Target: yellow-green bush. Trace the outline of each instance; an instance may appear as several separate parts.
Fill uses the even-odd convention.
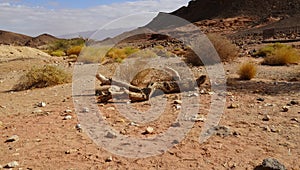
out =
[[[31,89],[38,88],[42,88],[56,85],[61,84],[67,83],[71,81],[71,75],[66,72],[60,68],[56,66],[48,65],[46,65],[42,67],[32,67],[25,75],[21,76],[21,77],[18,84],[13,87],[13,90],[18,90],[16,91]]]
[[[255,77],[257,72],[257,68],[256,68],[255,64],[254,64],[250,62],[246,62],[242,64],[239,69],[238,72],[239,75],[241,80],[250,80]]]
[[[52,56],[61,57],[61,56],[65,56],[66,54],[64,51],[60,50],[55,50],[57,51],[53,51],[49,54]]]
[[[280,66],[291,64],[299,62],[300,58],[300,55],[298,51],[290,46],[279,44],[275,44],[263,48],[264,51],[266,51],[266,49],[269,49],[267,55],[262,63],[263,65]]]
[[[77,46],[70,47],[67,51],[67,54],[68,56],[73,55],[77,55],[78,57],[80,53],[83,47],[84,46],[79,45]]]

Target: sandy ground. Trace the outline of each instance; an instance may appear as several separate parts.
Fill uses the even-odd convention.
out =
[[[7,47],[0,46],[0,52],[0,137],[0,165],[5,166],[8,162],[16,161],[20,164],[14,169],[159,169],[213,169],[217,170],[228,169],[246,169],[251,170],[262,163],[263,159],[271,157],[275,158],[285,165],[288,170],[300,170],[299,156],[300,152],[300,104],[289,105],[291,101],[300,101],[300,84],[299,80],[300,70],[298,65],[278,67],[260,66],[257,77],[250,81],[238,81],[236,71],[240,63],[250,58],[241,58],[230,64],[225,64],[228,80],[225,111],[219,125],[229,127],[230,133],[222,132],[218,135],[214,135],[202,144],[198,142],[199,134],[203,128],[204,122],[196,122],[184,140],[167,151],[159,155],[147,158],[128,158],[112,154],[96,144],[83,132],[78,131],[75,127],[78,122],[72,98],[72,83],[53,87],[16,92],[10,91],[24,72],[34,65],[57,64],[69,71],[72,70],[62,58],[52,58],[43,53],[30,49]],[[135,137],[144,138],[154,136],[165,131],[174,121],[178,112],[174,107],[173,103],[176,98],[177,94],[164,95],[168,103],[162,116],[155,121],[137,126],[129,125],[131,121],[126,119],[119,114],[114,103],[104,104],[99,104],[99,108],[111,126],[124,134]],[[211,94],[200,94],[200,104],[199,115],[206,117],[209,111]],[[138,109],[147,109],[149,102],[131,104]],[[150,126],[154,128],[154,133],[150,135],[143,135],[144,130]],[[4,142],[13,135],[19,135],[19,140],[15,142]],[[39,102],[45,102],[47,106],[39,108],[35,105]],[[282,112],[282,107],[290,105],[287,112]],[[72,115],[72,120],[63,120],[66,115]],[[22,55],[13,55],[19,50],[23,50]],[[267,114],[271,120],[262,121]],[[230,104],[238,107],[229,109]],[[201,88],[209,88],[208,83]],[[294,78],[298,78],[298,81],[289,81]],[[72,113],[65,113],[66,110],[72,110]],[[263,101],[256,100],[263,97]],[[192,68],[196,71],[201,68]],[[254,60],[259,63],[259,58]]]

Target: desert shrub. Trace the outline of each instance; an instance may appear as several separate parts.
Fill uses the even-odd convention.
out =
[[[90,46],[82,48],[82,53],[81,51],[80,57],[78,57],[77,61],[87,63],[100,63],[104,61],[107,53],[110,49],[110,47],[100,46],[102,47],[93,46]]]
[[[17,91],[30,89],[37,88],[42,88],[56,85],[70,82],[71,80],[71,76],[63,70],[56,66],[48,65],[46,65],[42,67],[32,67],[25,75],[21,76],[21,77],[18,84],[13,87],[13,90],[17,90]]]
[[[131,55],[137,52],[138,51],[139,51],[138,49],[131,47],[127,47],[123,48],[112,48],[107,52],[106,57],[110,58],[117,62],[121,62],[126,58]]]
[[[222,62],[229,62],[233,60],[237,57],[239,52],[237,47],[231,41],[225,37],[218,34],[208,34],[207,36],[208,38],[211,42],[219,55],[220,58]]]
[[[47,45],[47,46],[45,50],[51,55],[52,52],[57,51],[62,51],[68,54],[68,50],[70,49],[74,50],[74,54],[76,54],[76,51],[78,55],[80,52],[78,54],[79,47],[79,46],[82,47],[85,45],[85,40],[81,38],[77,38],[73,39],[64,39],[58,40]],[[72,49],[73,48],[75,49]]]
[[[209,64],[215,64],[221,61],[222,62],[229,62],[235,59],[238,55],[238,48],[229,40],[225,37],[217,34],[208,34],[207,37],[210,41],[214,47],[220,58],[206,58],[206,63]],[[188,48],[185,55],[185,62],[193,65],[194,66],[201,66],[203,65],[203,61],[198,57],[204,58],[207,56],[199,56],[194,53],[191,48]],[[198,44],[201,45],[206,45],[208,49],[209,48],[208,44]]]
[[[256,64],[254,64],[250,62],[246,62],[242,64],[239,69],[238,72],[239,75],[241,80],[250,80],[255,77],[256,73],[257,73],[257,69],[255,65]]]
[[[271,49],[267,54],[267,55],[262,63],[263,65],[280,66],[291,64],[299,62],[300,58],[300,55],[298,51],[290,46],[284,45],[275,44],[275,45],[265,47],[265,48],[262,49]]]
[[[64,51],[60,50],[55,50],[57,51],[53,51],[49,54],[52,56],[61,57],[61,56],[65,56],[66,54]]]
[[[260,49],[252,55],[255,57],[265,57],[269,55],[273,54],[276,49],[284,48],[288,47],[287,46],[280,43],[276,43],[274,44],[268,45]]]
[[[70,47],[67,51],[67,55],[70,55],[68,56],[73,55],[79,56],[80,53],[83,47],[84,46],[79,45],[78,46],[74,46]]]

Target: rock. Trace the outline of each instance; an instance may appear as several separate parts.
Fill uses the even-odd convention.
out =
[[[153,134],[154,130],[152,127],[148,127],[145,132],[145,134]]]
[[[110,111],[115,111],[115,108],[113,107],[108,107],[107,110]]]
[[[68,115],[66,116],[65,116],[63,120],[71,120],[72,118],[72,116]]]
[[[292,118],[291,121],[296,121],[294,122],[300,123],[300,121],[296,118]]]
[[[42,110],[38,109],[35,110],[31,113],[36,114],[42,114],[44,112]]]
[[[8,107],[0,105],[0,108],[5,109]]]
[[[46,103],[44,102],[40,102],[36,105],[39,107],[46,107]]]
[[[114,133],[110,132],[108,132],[105,137],[108,138],[112,139],[117,137],[118,136]]]
[[[203,122],[207,119],[203,117],[205,116],[195,116],[191,118],[191,121],[199,122]]]
[[[14,162],[11,162],[4,166],[4,168],[15,168],[20,165],[19,164],[17,161],[12,161]]]
[[[264,102],[266,100],[263,98],[257,98],[257,101]]]
[[[75,149],[71,149],[66,151],[65,150],[65,154],[70,154],[75,153],[79,150]]]
[[[282,112],[288,112],[289,111],[289,107],[287,106],[283,106],[282,108]]]
[[[269,126],[265,126],[267,127],[263,127],[263,129],[264,131],[271,132],[271,130]]]
[[[175,99],[174,104],[182,104],[182,101],[180,100],[176,100]]]
[[[72,113],[72,110],[68,109],[63,112],[67,113]]]
[[[237,104],[232,104],[227,108],[230,109],[234,109],[239,108],[239,105]]]
[[[263,170],[263,168],[269,170],[286,170],[285,166],[282,164],[277,160],[273,158],[266,158],[268,159],[264,159],[261,166],[260,166]]]
[[[180,110],[182,107],[179,105],[177,105],[175,106],[176,110]]]
[[[280,130],[278,129],[274,126],[271,127],[271,132],[276,133],[280,133]]]
[[[3,125],[3,122],[1,120],[0,122],[0,127],[4,126]]]
[[[263,119],[261,120],[265,121],[269,121],[270,120],[270,116],[269,115],[265,115]]]
[[[75,126],[76,130],[77,130],[81,132],[82,130],[82,128],[80,124],[78,124]]]
[[[15,142],[19,140],[19,136],[15,135],[14,135],[10,137],[4,142],[8,143],[11,142]]]
[[[300,103],[297,101],[293,100],[289,103],[292,105],[298,105]]]
[[[171,127],[175,127],[173,128],[177,127],[181,127],[180,123],[178,122],[171,124]]]
[[[137,123],[133,122],[129,123],[130,126],[139,126]]]
[[[89,108],[85,107],[82,109],[83,113],[89,113]]]
[[[113,161],[113,157],[112,156],[108,157],[105,161],[106,162],[112,162]]]
[[[209,129],[207,133],[210,134],[212,134],[223,137],[227,137],[227,136],[231,135],[231,132],[229,127],[225,126],[218,126],[220,125],[213,127]]]

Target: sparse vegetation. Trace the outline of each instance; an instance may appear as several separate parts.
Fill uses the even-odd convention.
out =
[[[52,52],[51,51],[50,55],[53,56],[59,57],[64,56],[67,54],[63,51],[61,50],[57,50]]]
[[[257,68],[256,68],[255,64],[254,64],[250,62],[246,62],[242,64],[239,69],[238,72],[239,75],[241,80],[250,80],[255,77],[257,72]]]
[[[46,65],[42,67],[32,67],[26,74],[21,77],[18,84],[13,87],[13,90],[19,91],[24,90],[38,88],[42,88],[56,85],[70,82],[71,80],[71,76],[63,70],[55,66],[50,65]]]
[[[207,61],[205,61],[209,64],[213,64],[218,63],[221,59],[221,62],[229,62],[235,59],[238,55],[238,48],[225,37],[217,34],[208,34],[207,36],[210,41],[213,45],[220,58],[207,58]],[[203,65],[203,61],[189,48],[186,55],[185,60],[188,63],[193,65],[194,66],[199,66]],[[202,56],[200,57],[204,57],[206,56]]]
[[[47,48],[46,47],[46,52],[51,55],[53,56],[57,56],[57,51],[63,52],[68,55],[79,55],[81,50],[82,50],[82,46],[83,48],[85,44],[85,40],[81,38],[75,38],[77,39],[64,40],[60,40],[56,41],[53,43],[49,44]]]
[[[299,62],[300,58],[300,55],[298,51],[292,47],[290,46],[277,43],[275,44],[269,45],[259,50],[258,53],[260,55],[264,55],[266,56],[263,62],[261,63],[264,65],[277,66],[281,66],[289,64],[291,64]]]

